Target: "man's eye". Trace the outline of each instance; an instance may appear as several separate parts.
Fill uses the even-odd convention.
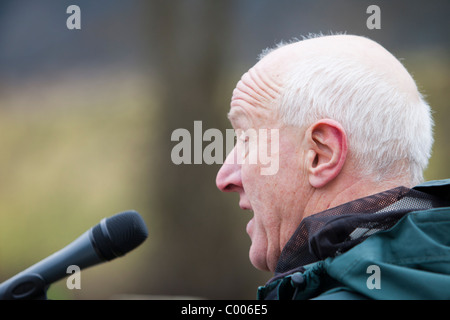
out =
[[[249,152],[249,145],[250,137],[244,132],[246,131],[240,131],[239,134],[236,134],[236,145],[238,149],[241,153],[241,156],[245,159]]]
[[[240,129],[238,133],[237,131],[237,136],[238,136],[240,140],[244,141],[248,141],[249,137],[249,132],[250,134],[249,130],[245,130],[241,129],[241,131]]]

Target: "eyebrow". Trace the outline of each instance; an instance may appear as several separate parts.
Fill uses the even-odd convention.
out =
[[[232,107],[227,116],[233,127],[238,128],[243,128],[249,125],[249,119],[247,114],[245,113],[241,107]]]

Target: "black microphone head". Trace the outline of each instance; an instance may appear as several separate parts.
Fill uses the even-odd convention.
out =
[[[148,231],[144,221],[138,212],[131,210],[129,211],[122,212],[108,218],[103,219],[100,223],[91,229],[91,240],[94,247],[99,256],[105,260],[111,260],[117,257],[121,256],[134,249],[147,239]]]

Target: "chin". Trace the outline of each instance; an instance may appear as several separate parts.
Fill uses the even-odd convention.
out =
[[[254,267],[262,271],[275,271],[270,269],[267,262],[267,254],[265,249],[259,248],[253,244],[252,244],[250,248],[249,257],[250,261]]]

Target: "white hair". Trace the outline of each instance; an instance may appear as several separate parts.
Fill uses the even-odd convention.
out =
[[[418,91],[414,94],[403,92],[389,82],[386,76],[369,68],[363,64],[348,58],[320,55],[299,61],[287,75],[278,105],[279,112],[284,123],[301,127],[308,127],[318,120],[328,118],[339,122],[344,128],[348,137],[349,154],[354,160],[358,170],[366,176],[372,176],[378,181],[409,175],[412,185],[423,182],[423,170],[427,167],[433,142],[432,128],[433,124],[430,108]]]

